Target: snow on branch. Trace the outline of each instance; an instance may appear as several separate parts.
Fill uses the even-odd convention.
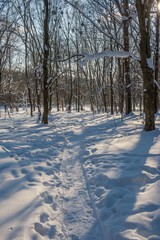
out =
[[[81,54],[83,55],[85,59],[83,60],[79,60],[79,65],[82,66],[86,66],[87,62],[91,60],[95,60],[100,58],[107,57],[123,58],[127,58],[131,57],[132,59],[136,61],[140,61],[140,58],[134,55],[133,53],[124,51],[103,51],[103,52],[91,54],[88,54],[84,52]]]
[[[66,72],[68,71],[66,70],[65,70],[60,74],[58,76],[56,72],[52,77],[51,77],[47,80],[48,86],[45,87],[51,88],[54,83]]]
[[[154,80],[154,82],[157,86],[160,91],[160,86],[156,80]]]
[[[108,84],[104,85],[103,84],[101,88],[98,92],[98,94],[102,93],[102,92],[106,87],[110,87],[110,85]]]
[[[36,71],[42,68],[43,65],[41,64],[37,66],[34,68],[34,71]]]
[[[147,64],[149,68],[154,70],[154,68],[153,63],[151,58],[147,58]]]

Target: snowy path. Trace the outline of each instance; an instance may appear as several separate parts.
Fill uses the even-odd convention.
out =
[[[81,161],[81,153],[80,155],[81,147],[81,137],[79,140],[78,135],[74,135],[70,128],[74,126],[74,130],[77,129],[81,135],[82,129],[81,121],[77,122],[74,121],[70,118],[65,119],[61,118],[62,119],[56,119],[55,123],[56,127],[60,131],[60,135],[64,137],[64,141],[60,151],[57,157],[58,157],[61,162],[59,170],[59,179],[61,184],[58,190],[58,194],[60,209],[60,214],[56,220],[60,223],[62,227],[61,231],[62,235],[60,239],[71,239],[75,240],[82,239],[94,240],[103,239],[98,228],[99,228],[96,218],[95,210],[91,200],[89,191],[86,180],[83,173],[83,167]],[[57,123],[60,122],[60,124]]]
[[[119,116],[106,118],[105,113],[93,116],[90,112],[80,113],[53,113],[50,117],[50,124],[45,126],[36,122],[36,117],[31,118],[22,112],[13,114],[12,119],[0,119],[0,226],[0,240],[46,240],[50,239],[61,240],[124,240],[128,239],[147,240],[160,240],[159,220],[160,214],[160,117],[157,118],[157,129],[149,134],[143,131],[142,120],[136,115],[126,117],[122,123]]]

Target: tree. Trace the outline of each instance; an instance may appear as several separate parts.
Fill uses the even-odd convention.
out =
[[[27,2],[23,0],[24,17],[23,19],[24,23],[24,34],[25,50],[25,73],[27,85],[28,93],[29,100],[30,106],[30,114],[32,118],[33,115],[33,106],[32,102],[31,89],[29,80],[28,71],[28,33],[27,29],[28,15],[28,9],[30,2],[31,1]]]
[[[124,65],[125,67],[124,72],[125,70],[126,87],[126,114],[128,114],[132,111],[131,96],[131,92],[130,87],[131,89],[130,72],[130,67],[129,58],[126,58],[124,61]],[[127,0],[123,0],[124,10],[124,21],[123,19],[124,27],[123,33],[124,35],[124,51],[130,52],[129,45],[129,1]]]
[[[159,35],[160,19],[160,0],[157,0],[157,9],[156,24],[156,39],[155,54],[155,113],[157,113],[158,109],[158,85],[159,69]]]
[[[49,28],[48,30],[49,24],[49,5],[48,0],[44,0],[44,35],[43,50],[44,54],[43,61],[43,103],[44,109],[42,122],[45,124],[48,124],[48,81],[47,83],[48,77],[48,65],[49,47]]]
[[[151,57],[150,35],[150,21],[151,23],[150,15],[151,9],[154,2],[154,0],[148,0],[150,1],[144,0],[143,2],[140,0],[136,0],[136,7],[138,14],[139,23],[140,35],[141,35],[140,46],[141,66],[143,75],[144,87],[144,100],[145,120],[145,130],[147,131],[155,130],[154,106],[154,72],[153,65]]]

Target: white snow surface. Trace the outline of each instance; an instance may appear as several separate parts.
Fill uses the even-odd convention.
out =
[[[46,240],[50,239],[61,240],[120,240],[124,239],[151,240],[160,239],[160,115],[156,119],[156,130],[149,132],[143,130],[143,121],[136,112],[126,117],[121,121],[120,115],[108,116],[104,114],[93,114],[89,111],[78,113],[74,111],[70,113],[53,111],[49,118],[49,126],[37,122],[37,116],[32,118],[21,109],[18,113],[13,113],[10,119],[5,117],[1,110],[0,128],[0,240]]]

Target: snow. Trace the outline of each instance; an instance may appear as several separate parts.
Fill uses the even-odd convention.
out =
[[[147,63],[149,68],[154,70],[154,68],[153,63],[151,58],[147,58]]]
[[[72,112],[57,112],[53,110],[49,118],[50,122],[48,126],[38,123],[36,114],[32,119],[22,108],[18,113],[12,113],[10,118],[6,118],[5,114],[1,108],[0,129],[0,201],[1,206],[0,225],[1,239],[6,240],[46,240],[50,239],[61,240],[120,240],[124,239],[151,240],[160,239],[160,230],[159,226],[160,214],[160,115],[156,119],[156,130],[149,132],[144,132],[143,119],[136,113],[124,117],[122,122],[120,115],[108,116],[104,114],[93,114],[88,110],[80,113]]]
[[[155,78],[154,82],[157,86],[160,91],[160,86],[158,82],[157,82]]]
[[[149,18],[145,18],[145,23],[146,29],[147,31],[148,19]]]
[[[126,88],[130,88],[132,86],[133,82],[132,82],[126,86]]]
[[[45,50],[48,51],[48,48],[45,44]]]
[[[85,59],[82,61],[83,60],[79,60],[79,65],[82,66],[86,66],[88,61],[97,59],[107,57],[123,58],[127,58],[130,57],[134,59],[135,61],[139,61],[140,59],[139,57],[135,56],[132,52],[120,51],[105,51],[101,52],[92,54],[87,54],[86,52],[82,52],[82,56],[83,55]],[[148,63],[150,63],[149,61]]]

